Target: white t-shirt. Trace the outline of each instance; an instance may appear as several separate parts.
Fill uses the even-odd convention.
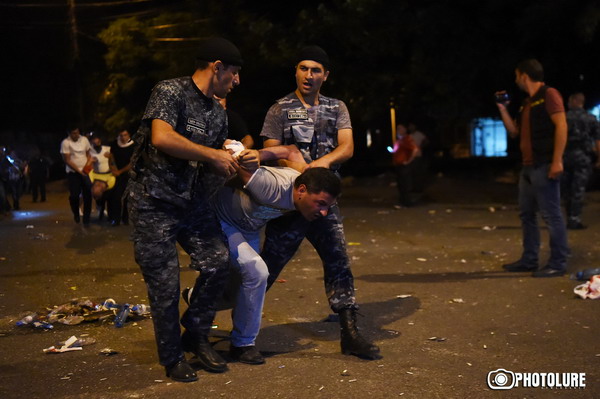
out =
[[[425,134],[420,131],[417,130],[410,134],[418,148],[418,151],[417,156],[422,156],[422,145],[426,138]]]
[[[79,169],[83,169],[87,162],[87,151],[91,149],[90,143],[86,137],[80,136],[77,141],[73,141],[70,136],[62,140],[60,154],[70,154],[70,159]],[[68,165],[66,165],[66,172],[77,172]]]
[[[104,155],[110,153],[110,146],[102,146],[98,153],[92,145],[90,151],[90,155],[99,161],[93,164],[93,168],[95,173],[110,173],[109,159]]]
[[[213,204],[219,218],[236,227],[242,231],[253,232],[257,231],[269,221],[295,209],[293,201],[293,186],[295,179],[301,174],[293,169],[285,167],[274,167],[260,166],[242,190],[226,186],[221,188],[213,200]]]

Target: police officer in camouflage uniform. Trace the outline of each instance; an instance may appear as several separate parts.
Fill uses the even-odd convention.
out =
[[[308,46],[301,50],[296,59],[296,77],[297,89],[279,100],[269,109],[261,132],[265,147],[294,144],[299,148],[310,167],[322,167],[338,170],[341,164],[353,156],[353,143],[351,122],[346,105],[342,101],[320,95],[320,87],[329,76],[329,57],[319,46]],[[341,346],[343,354],[351,354],[370,359],[380,358],[379,348],[361,336],[356,328],[356,310],[353,277],[350,267],[339,209],[335,204],[326,217],[310,222],[306,220],[297,212],[291,212],[268,223],[265,233],[265,241],[261,255],[269,269],[269,288],[298,248],[305,236],[318,252],[323,262],[325,287],[331,309],[339,314],[341,327]]]
[[[585,98],[583,93],[575,93],[569,97],[567,117],[568,131],[567,145],[563,156],[564,172],[562,179],[563,187],[563,195],[567,216],[567,229],[584,229],[581,219],[584,197],[587,184],[592,172],[594,146],[600,151],[600,125],[594,116],[585,111],[584,106]]]
[[[214,182],[235,173],[237,165],[230,153],[221,149],[227,135],[227,124],[225,111],[212,96],[224,97],[240,83],[239,72],[242,61],[239,50],[230,42],[221,38],[209,38],[201,42],[197,58],[197,70],[190,76],[163,81],[155,85],[135,139],[136,147],[132,161],[133,168],[128,186],[128,203],[134,230],[132,235],[136,262],[139,264],[147,286],[160,362],[166,368],[167,376],[177,381],[188,382],[197,380],[197,374],[186,361],[184,351],[194,353],[202,365],[211,372],[227,371],[226,361],[212,348],[207,338],[214,318],[217,298],[221,295],[228,273],[228,247],[217,218],[208,203],[210,194],[219,186]],[[179,266],[176,242],[190,255],[193,269],[200,271],[188,309],[180,320],[186,331],[180,336],[178,304],[180,288]]]

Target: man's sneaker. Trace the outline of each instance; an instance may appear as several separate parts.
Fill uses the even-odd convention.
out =
[[[257,350],[255,346],[234,347],[232,344],[229,354],[232,359],[246,364],[257,365],[264,364],[265,360],[261,353]]]

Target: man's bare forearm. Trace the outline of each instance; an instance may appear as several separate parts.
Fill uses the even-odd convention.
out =
[[[268,147],[259,150],[260,161],[287,160],[297,163],[305,163],[303,156],[295,145],[289,145],[283,146],[279,145],[279,146]]]

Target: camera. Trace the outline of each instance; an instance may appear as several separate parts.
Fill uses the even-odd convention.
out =
[[[510,98],[509,94],[505,92],[505,93],[496,94],[495,97],[496,104],[497,103],[508,103],[510,100]]]
[[[513,372],[500,368],[499,369],[489,372],[487,378],[488,388],[495,390],[505,390],[513,388],[515,384],[515,377]]]

